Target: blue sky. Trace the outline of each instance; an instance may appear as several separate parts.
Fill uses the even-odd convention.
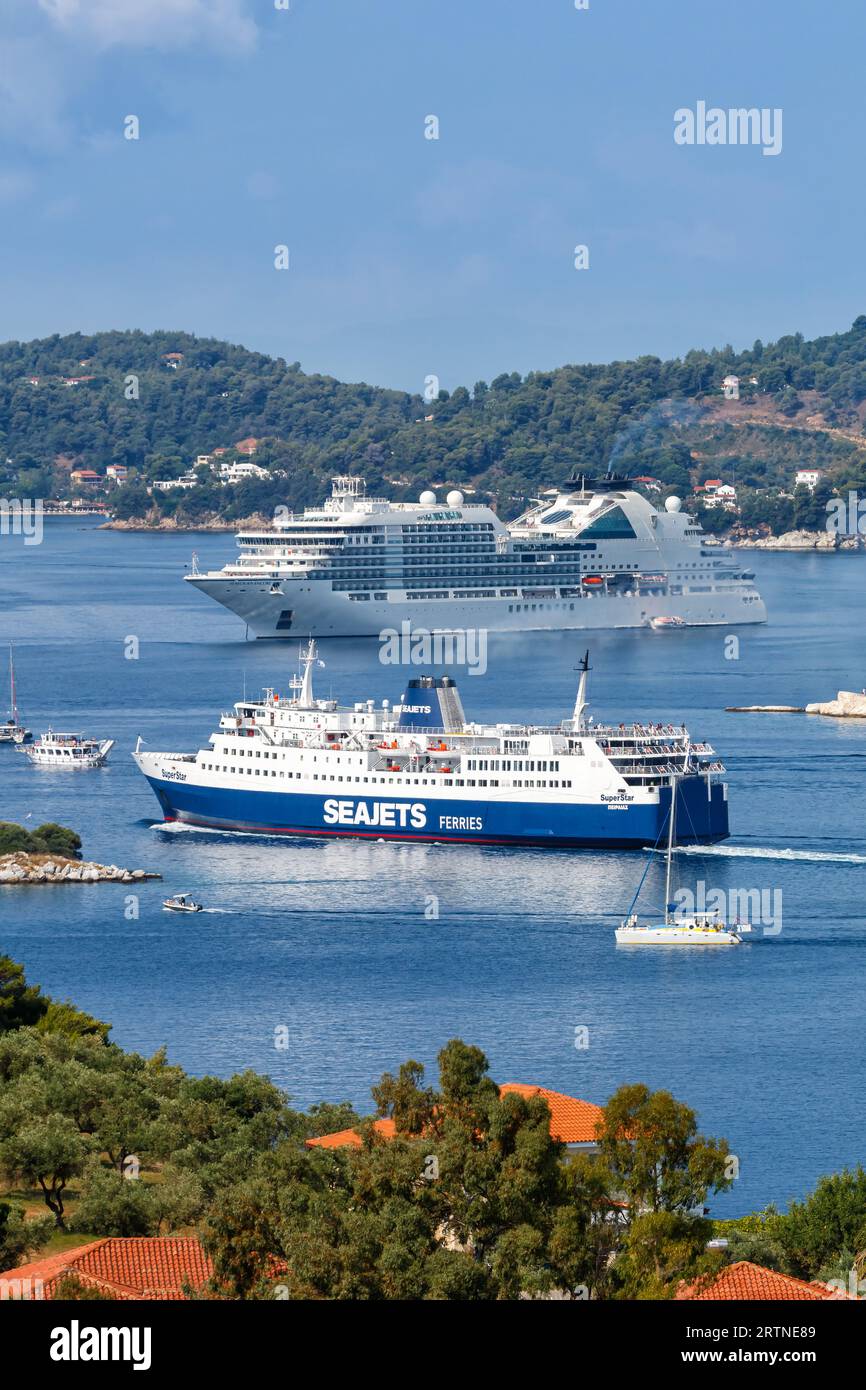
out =
[[[809,336],[844,328],[866,308],[864,138],[866,6],[787,0],[731,0],[717,7],[686,0],[592,0],[586,12],[563,0],[291,0],[287,13],[268,0],[0,0],[0,338],[27,338],[74,330],[179,328],[220,337],[347,379],[420,390],[431,373],[448,389],[499,373],[732,343],[738,347],[798,330]],[[783,148],[776,158],[753,146],[677,146],[673,112],[700,100],[712,105],[783,108]],[[273,248],[290,246],[290,270],[273,269]],[[590,246],[590,270],[573,269],[577,243]],[[123,139],[124,117],[140,119],[140,140]],[[439,117],[439,140],[424,139],[425,116]]]

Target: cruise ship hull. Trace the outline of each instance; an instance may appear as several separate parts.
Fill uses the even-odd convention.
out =
[[[173,781],[159,775],[152,761],[157,755],[137,754],[136,760],[155,792],[166,822],[179,822],[198,827],[251,834],[315,837],[344,837],[406,841],[538,846],[553,848],[638,848],[657,845],[664,828],[670,803],[670,788],[661,788],[656,797],[577,802],[486,800],[440,796],[379,796],[339,790],[316,794],[273,792]],[[726,787],[693,775],[680,782],[677,794],[677,844],[710,844],[729,835]]]
[[[245,623],[250,636],[260,639],[379,636],[387,630],[399,630],[402,622],[408,620],[414,629],[441,632],[476,630],[503,632],[537,630],[593,630],[646,627],[656,617],[684,617],[686,626],[725,626],[762,623],[768,619],[765,604],[756,594],[739,589],[657,594],[589,593],[565,598],[560,596],[508,597],[411,601],[402,590],[392,590],[387,600],[352,601],[347,594],[334,591],[328,581],[274,581],[190,575],[187,581],[234,613]]]

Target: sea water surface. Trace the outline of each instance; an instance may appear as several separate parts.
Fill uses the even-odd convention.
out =
[[[0,539],[0,643],[14,642],[20,707],[36,733],[51,724],[117,740],[107,768],[82,774],[38,770],[10,746],[0,745],[0,817],[33,826],[50,819],[78,829],[88,858],[159,871],[164,879],[141,886],[139,918],[127,917],[130,888],[111,884],[0,889],[0,950],[23,963],[31,980],[112,1023],[116,1042],[148,1054],[165,1044],[171,1059],[197,1074],[227,1075],[246,1066],[269,1074],[299,1106],[345,1098],[368,1111],[370,1084],[411,1056],[434,1072],[437,1050],[455,1035],[484,1048],[496,1080],[535,1083],[601,1103],[623,1081],[665,1088],[697,1110],[703,1132],[724,1136],[739,1161],[740,1178],[712,1207],[720,1217],[803,1196],[821,1174],[866,1160],[866,724],[796,715],[725,714],[725,705],[802,703],[866,685],[865,556],[750,553],[771,617],[767,626],[737,629],[738,655],[721,629],[610,632],[591,636],[591,710],[603,720],[685,720],[694,736],[712,741],[728,768],[732,837],[720,846],[677,854],[679,879],[685,886],[782,892],[782,931],[739,948],[689,951],[616,949],[612,929],[633,895],[647,859],[642,854],[253,838],[159,827],[157,802],[129,756],[139,734],[151,749],[194,750],[206,742],[222,710],[266,685],[284,689],[297,668],[297,644],[245,641],[242,623],[181,580],[194,547],[203,567],[222,564],[235,553],[231,535],[154,535],[104,531],[88,520],[48,519],[42,545]],[[562,633],[491,636],[485,677],[455,670],[469,718],[556,722],[570,715],[585,638]],[[380,664],[376,641],[323,641],[317,691],[344,700],[396,698],[413,670]],[[211,910],[188,918],[162,912],[164,895],[192,890]],[[648,901],[662,901],[660,861],[646,880]],[[275,1029],[288,1029],[288,1048],[275,1048]]]

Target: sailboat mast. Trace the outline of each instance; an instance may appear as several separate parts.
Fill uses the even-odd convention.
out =
[[[665,924],[670,925],[670,898],[672,867],[672,855],[674,839],[674,833],[676,806],[676,791],[677,783],[675,774],[671,780],[671,802],[669,816],[669,830],[666,863],[665,894]]]
[[[17,724],[17,713],[14,674],[14,669],[13,648],[10,642],[10,714],[14,722]]]

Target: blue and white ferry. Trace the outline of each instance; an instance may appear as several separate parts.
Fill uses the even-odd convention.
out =
[[[143,751],[140,740],[133,757],[155,792],[166,822],[254,834],[561,847],[631,848],[657,844],[665,828],[673,794],[676,798],[677,844],[711,843],[728,837],[727,786],[719,779],[724,769],[709,744],[693,741],[686,728],[665,723],[602,725],[587,716],[588,655],[583,662],[572,716],[551,727],[512,723],[468,723],[455,681],[445,676],[412,678],[398,705],[368,701],[346,706],[313,695],[316,646],[312,640],[301,657],[303,674],[292,679],[288,698],[268,688],[259,700],[242,700],[223,716],[207,747],[193,753]]]

